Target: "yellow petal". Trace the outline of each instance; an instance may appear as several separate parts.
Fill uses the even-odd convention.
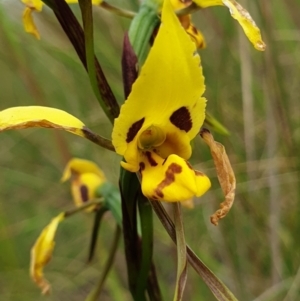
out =
[[[99,5],[104,1],[102,0],[92,0],[92,4],[95,5]],[[70,4],[77,3],[78,3],[78,0],[66,0],[66,2]]]
[[[31,251],[31,255],[30,274],[33,280],[42,290],[42,294],[46,294],[50,292],[50,285],[46,279],[44,278],[43,271],[44,266],[51,260],[52,255],[55,244],[54,240],[56,231],[59,223],[64,219],[64,213],[60,213],[57,217],[53,218],[49,224],[45,227],[35,243]]]
[[[102,0],[92,0],[92,4],[95,5],[99,5],[104,1]]]
[[[61,181],[64,182],[70,178],[72,174],[78,175],[86,173],[92,173],[98,176],[103,181],[105,181],[105,177],[104,174],[97,164],[91,161],[83,159],[77,158],[72,158],[67,164],[63,173],[63,175]]]
[[[266,47],[265,43],[262,40],[261,34],[259,29],[250,15],[247,10],[244,9],[240,4],[233,0],[223,0],[224,5],[228,7],[230,11],[232,17],[238,21],[242,27],[246,35],[255,48],[256,49],[260,51],[264,51]]]
[[[142,185],[142,191],[145,196],[152,199],[170,202],[180,201],[185,201],[190,199],[194,196],[201,196],[211,187],[210,180],[204,174],[198,171],[195,171],[187,161],[176,155],[170,155],[165,161],[163,159],[153,152],[145,152],[141,165]]]
[[[186,148],[185,153],[190,155],[190,149],[189,141],[195,137],[204,121],[206,100],[201,97],[205,89],[201,65],[199,56],[195,52],[195,46],[180,24],[178,19],[173,11],[169,1],[164,1],[162,13],[162,22],[152,48],[138,78],[134,84],[131,93],[125,103],[121,108],[121,112],[119,116],[115,121],[112,137],[113,143],[118,154],[123,155],[128,163],[134,165],[134,162],[129,162],[128,155],[132,158],[137,158],[137,153],[126,152],[133,145],[132,150],[136,148],[138,136],[150,127],[154,125],[164,130],[168,128],[172,133],[176,133],[178,139],[182,144],[181,148]],[[168,135],[168,131],[164,132]]]
[[[199,7],[204,8],[212,6],[222,6],[224,5],[222,0],[193,0],[193,2],[197,4]]]
[[[40,12],[41,11],[44,4],[41,0],[21,0],[26,6]]]
[[[95,198],[96,196],[95,191],[96,193],[96,189],[100,187],[104,182],[104,180],[97,175],[93,173],[84,173],[76,177],[72,181],[71,187],[73,199],[76,206],[78,207],[82,205],[86,202]],[[97,206],[96,204],[95,206],[91,206],[89,207],[84,211],[89,212],[90,212],[94,210]]]
[[[34,9],[27,7],[26,7],[23,12],[23,23],[25,32],[29,33],[33,35],[38,39],[40,39],[40,35],[35,24],[33,19],[32,14],[34,11]]]
[[[222,5],[228,7],[232,17],[237,20],[243,29],[246,35],[255,48],[260,51],[264,51],[266,47],[265,43],[263,42],[259,28],[257,26],[247,10],[242,7],[239,3],[234,0],[193,0],[198,6],[204,8],[210,6]]]
[[[57,109],[48,107],[34,106],[26,106],[22,107],[14,107],[1,111],[0,112],[0,132],[3,131],[13,129],[22,129],[35,127],[46,128],[50,128],[61,129],[83,137],[85,137],[84,132],[85,125],[78,119],[72,115],[64,111]]]

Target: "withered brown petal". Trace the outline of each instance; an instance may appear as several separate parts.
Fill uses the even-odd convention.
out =
[[[200,134],[203,139],[209,147],[213,158],[217,173],[218,179],[222,189],[225,196],[225,200],[220,204],[220,208],[211,216],[211,224],[217,225],[219,220],[225,217],[231,208],[233,204],[235,196],[236,183],[236,179],[231,165],[228,157],[225,150],[224,146],[218,142],[215,141],[211,133],[206,129],[202,129]]]

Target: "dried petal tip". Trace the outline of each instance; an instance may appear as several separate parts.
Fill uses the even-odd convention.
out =
[[[41,288],[42,294],[48,294],[51,289],[49,282],[45,279],[43,273],[43,269],[48,263],[51,259],[55,244],[54,240],[56,231],[59,223],[64,219],[64,213],[60,213],[57,217],[53,218],[49,224],[45,227],[35,243],[31,250],[31,255],[30,274],[34,282]]]
[[[218,179],[222,189],[225,196],[225,200],[220,204],[220,208],[211,216],[211,224],[217,225],[219,220],[225,217],[231,208],[233,204],[235,195],[236,181],[234,173],[223,145],[215,141],[208,129],[202,129],[200,133],[201,136],[209,147],[213,158],[217,173]]]

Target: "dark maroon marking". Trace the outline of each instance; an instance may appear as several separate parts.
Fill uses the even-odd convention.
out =
[[[80,192],[81,198],[83,202],[87,202],[88,200],[88,189],[85,185],[81,185],[80,188]]]
[[[159,198],[163,198],[164,196],[163,192],[160,190],[156,189],[155,191],[158,197]]]
[[[182,107],[175,111],[174,111],[170,118],[171,123],[181,130],[183,130],[187,132],[192,128],[192,123],[191,116],[189,111],[186,107]]]
[[[138,132],[141,128],[145,120],[145,118],[143,118],[139,120],[132,124],[127,133],[127,135],[126,142],[129,143],[133,140]]]
[[[178,174],[182,172],[182,167],[179,165],[175,163],[172,163],[168,168],[166,172],[165,173],[165,179],[159,184],[155,190],[156,195],[161,198],[163,198],[164,195],[162,191],[165,187],[171,185],[175,180],[175,174]]]
[[[206,134],[210,134],[210,131],[209,130],[205,128],[201,128],[200,133],[200,135],[203,139],[203,135]]]
[[[144,162],[140,162],[139,164],[140,168],[140,171],[143,171],[145,168],[145,163]]]
[[[151,153],[152,152],[146,151],[145,154],[147,158],[149,163],[150,163],[151,167],[152,165],[153,167],[158,165],[156,161],[152,158]]]
[[[128,36],[128,33],[125,33],[124,38],[123,44],[122,63],[122,71],[124,87],[124,91],[125,99],[127,99],[131,91],[132,86],[138,76],[138,69],[137,71],[138,60],[136,55],[133,49]]]

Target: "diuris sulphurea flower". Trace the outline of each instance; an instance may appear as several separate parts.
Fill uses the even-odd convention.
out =
[[[171,202],[187,200],[194,196],[201,196],[210,188],[210,181],[204,174],[193,169],[188,161],[192,153],[190,142],[199,132],[205,117],[206,99],[202,97],[205,87],[200,58],[193,43],[178,20],[169,1],[164,1],[160,27],[154,43],[128,98],[122,106],[120,115],[115,121],[112,136],[112,141],[117,153],[124,156],[125,161],[121,162],[122,167],[131,172],[140,172],[142,177],[141,182],[143,194],[149,198]]]
[[[81,206],[88,201],[96,198],[96,189],[100,187],[106,180],[105,176],[101,169],[93,162],[88,160],[77,158],[72,158],[68,163],[65,168],[61,181],[64,182],[71,179],[71,190],[74,202],[77,207]],[[96,206],[92,206],[88,208],[85,210],[88,212],[95,210]]]

